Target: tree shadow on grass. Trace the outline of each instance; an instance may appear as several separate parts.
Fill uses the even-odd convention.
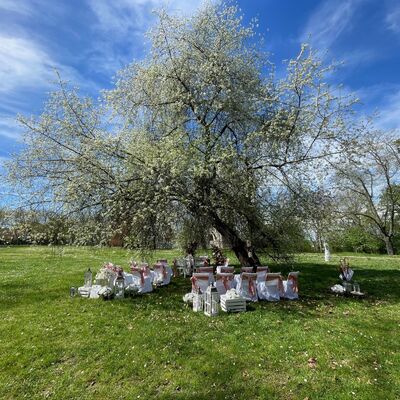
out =
[[[400,269],[389,269],[355,268],[353,280],[359,282],[361,289],[366,295],[365,300],[383,300],[396,302],[400,300],[400,287],[398,283],[400,280]],[[332,299],[339,298],[330,292],[329,288],[335,284],[340,282],[338,277],[339,273],[336,268],[322,264],[315,264],[299,263],[296,267],[301,272],[299,278],[299,285],[301,297],[310,300]],[[359,298],[345,298],[346,301],[363,301]]]

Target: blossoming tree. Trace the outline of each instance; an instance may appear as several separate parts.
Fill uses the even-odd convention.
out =
[[[316,173],[323,173],[324,160],[339,152],[351,133],[346,122],[353,100],[344,100],[325,83],[325,75],[332,70],[324,67],[309,47],[303,46],[298,56],[288,63],[286,76],[279,80],[274,75],[274,69],[255,33],[255,25],[244,26],[235,6],[208,3],[190,18],[174,17],[161,10],[158,14],[159,22],[149,34],[152,45],[151,51],[146,59],[128,66],[119,72],[115,88],[106,92],[99,105],[91,99],[79,97],[77,90],[68,88],[61,80],[59,90],[51,95],[41,116],[37,118],[20,118],[26,129],[26,149],[10,164],[10,176],[16,184],[29,185],[33,202],[48,202],[59,207],[61,211],[94,215],[104,226],[104,235],[117,229],[124,235],[134,237],[134,245],[150,246],[154,237],[170,228],[176,229],[189,217],[217,230],[228,242],[242,264],[253,265],[258,264],[257,250],[268,248],[272,254],[279,254],[290,236],[296,215],[293,198],[301,199],[302,188],[312,183]],[[249,252],[246,241],[251,241],[253,251]]]

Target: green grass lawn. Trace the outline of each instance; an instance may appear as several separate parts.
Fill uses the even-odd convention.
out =
[[[400,257],[351,255],[350,261],[361,287],[369,295],[363,300],[333,296],[327,289],[337,281],[338,254],[330,263],[324,263],[322,254],[298,255],[296,268],[302,272],[299,281],[301,300],[295,302],[261,303],[250,305],[249,312],[238,314],[222,314],[213,319],[194,312],[182,303],[182,296],[190,290],[190,280],[174,279],[169,286],[133,299],[105,301],[69,297],[69,286],[82,286],[84,270],[89,267],[95,270],[108,260],[126,267],[129,258],[137,255],[121,249],[66,248],[53,250],[45,247],[12,247],[0,249],[0,399],[11,399],[241,399],[400,399]],[[173,251],[160,251],[156,256],[171,259],[178,254]],[[280,266],[281,273],[286,273],[292,268]]]

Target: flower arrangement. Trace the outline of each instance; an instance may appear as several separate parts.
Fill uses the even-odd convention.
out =
[[[96,275],[95,280],[97,285],[104,286],[113,287],[115,279],[116,279],[119,269],[123,270],[122,269],[121,267],[115,266],[111,263],[105,263],[103,266]]]

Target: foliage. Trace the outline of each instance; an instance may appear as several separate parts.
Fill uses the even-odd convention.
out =
[[[39,212],[19,210],[15,210],[3,208],[0,212],[0,244],[48,244],[57,245],[66,244],[71,242],[70,234],[69,230],[71,227],[70,223],[61,215],[55,213],[43,211]]]
[[[329,241],[335,251],[347,251],[371,253],[380,253],[385,251],[381,241],[377,238],[376,234],[372,233],[370,228],[369,230],[367,226],[350,225],[343,228],[333,234],[333,232],[329,237]]]

